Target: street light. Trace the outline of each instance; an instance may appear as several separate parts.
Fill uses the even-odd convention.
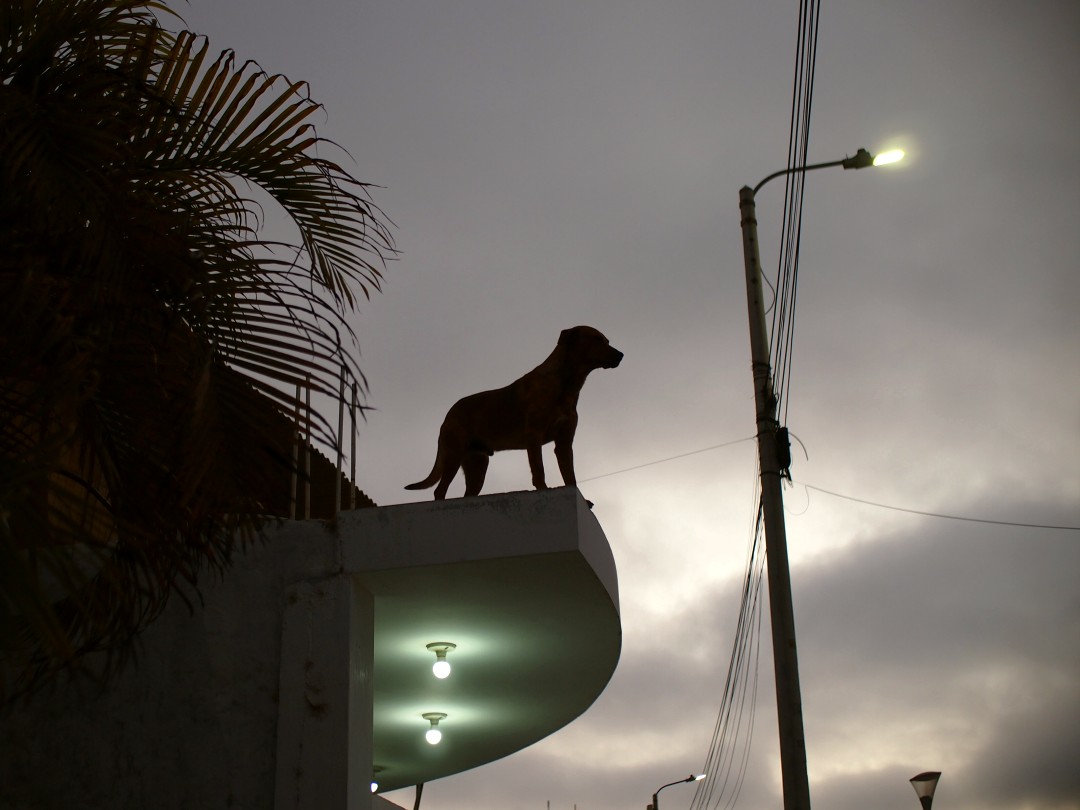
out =
[[[752,188],[747,185],[739,191],[752,361],[755,389],[756,421],[768,572],[770,611],[780,744],[781,765],[785,810],[809,810],[810,806],[803,723],[781,483],[784,466],[780,461],[777,420],[764,301],[757,227],[755,194],[769,181],[779,176],[838,166],[848,169],[860,169],[881,164],[877,161],[895,162],[904,156],[900,149],[879,157],[878,161],[865,149],[859,149],[854,156],[835,161],[788,168],[769,175]]]
[[[691,774],[687,777],[661,786],[653,795],[653,801],[648,810],[659,810],[658,795],[662,790],[673,785],[703,780],[707,775],[703,773],[701,774]]]
[[[931,810],[931,805],[936,788],[942,772],[923,772],[909,780],[915,790],[922,806],[923,810]]]
[[[880,166],[898,162],[902,160],[905,156],[905,152],[900,149],[894,149],[879,154],[874,157],[873,162],[873,166]]]

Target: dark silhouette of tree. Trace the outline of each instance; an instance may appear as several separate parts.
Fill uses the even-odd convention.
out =
[[[384,264],[394,251],[387,219],[370,201],[366,186],[325,156],[334,146],[316,135],[311,122],[320,109],[305,87],[224,53],[212,57],[206,38],[166,30],[158,20],[180,21],[162,2],[129,0],[11,0],[0,5],[0,650],[1,694],[41,682],[88,651],[106,649],[115,665],[132,636],[159,612],[179,584],[226,568],[234,552],[261,535],[271,490],[288,477],[290,463],[272,434],[297,410],[296,387],[337,396],[339,373],[363,386],[356,341],[347,321],[360,295],[378,289]],[[282,212],[292,235],[279,242],[260,238],[265,216]]]

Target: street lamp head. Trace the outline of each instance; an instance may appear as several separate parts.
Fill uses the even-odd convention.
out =
[[[659,810],[659,794],[663,789],[679,784],[699,781],[707,777],[705,773],[695,774],[691,773],[688,777],[668,783],[660,787],[653,795],[653,803],[649,806],[654,810]]]
[[[752,188],[748,186],[740,191],[740,198],[752,203],[755,195],[766,183],[777,177],[819,169],[840,166],[846,169],[858,169],[895,163],[903,158],[905,153],[899,149],[887,151],[875,157],[864,148],[859,148],[854,156],[848,157],[835,161],[791,167],[770,174]]]
[[[873,165],[878,166],[887,165],[901,161],[905,156],[905,152],[900,149],[894,149],[876,155],[873,159]]]
[[[854,156],[843,159],[840,163],[844,169],[862,169],[874,165],[874,158],[865,148],[859,148]]]
[[[903,150],[897,149],[887,151],[874,156],[869,153],[866,149],[860,148],[855,155],[844,159],[840,162],[844,169],[860,169],[872,166],[876,167],[898,162],[904,158],[905,154]]]
[[[915,790],[922,806],[923,810],[931,810],[932,802],[937,785],[942,772],[923,772],[909,780]]]

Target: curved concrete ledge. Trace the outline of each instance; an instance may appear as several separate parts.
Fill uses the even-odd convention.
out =
[[[355,574],[374,599],[374,766],[381,789],[390,790],[460,772],[511,754],[562,728],[585,711],[604,689],[615,669],[621,645],[617,581],[612,553],[600,526],[575,487],[406,505],[343,514],[339,526],[344,574]],[[432,677],[433,656],[426,644],[447,640],[458,646],[449,656],[454,672],[444,682]],[[425,743],[423,712],[443,712],[443,741],[435,747]]]

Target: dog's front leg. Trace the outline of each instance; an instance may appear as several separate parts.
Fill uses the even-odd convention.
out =
[[[572,439],[565,441],[556,441],[554,450],[557,462],[565,485],[570,486],[576,485],[576,477],[574,467]]]
[[[532,474],[532,481],[535,488],[541,490],[547,488],[544,467],[541,444],[535,443],[528,446],[527,451],[529,463]]]
[[[576,476],[574,468],[573,449],[573,443],[576,432],[577,420],[576,414],[572,414],[571,418],[565,420],[559,425],[554,437],[554,452],[565,486],[576,486]]]

